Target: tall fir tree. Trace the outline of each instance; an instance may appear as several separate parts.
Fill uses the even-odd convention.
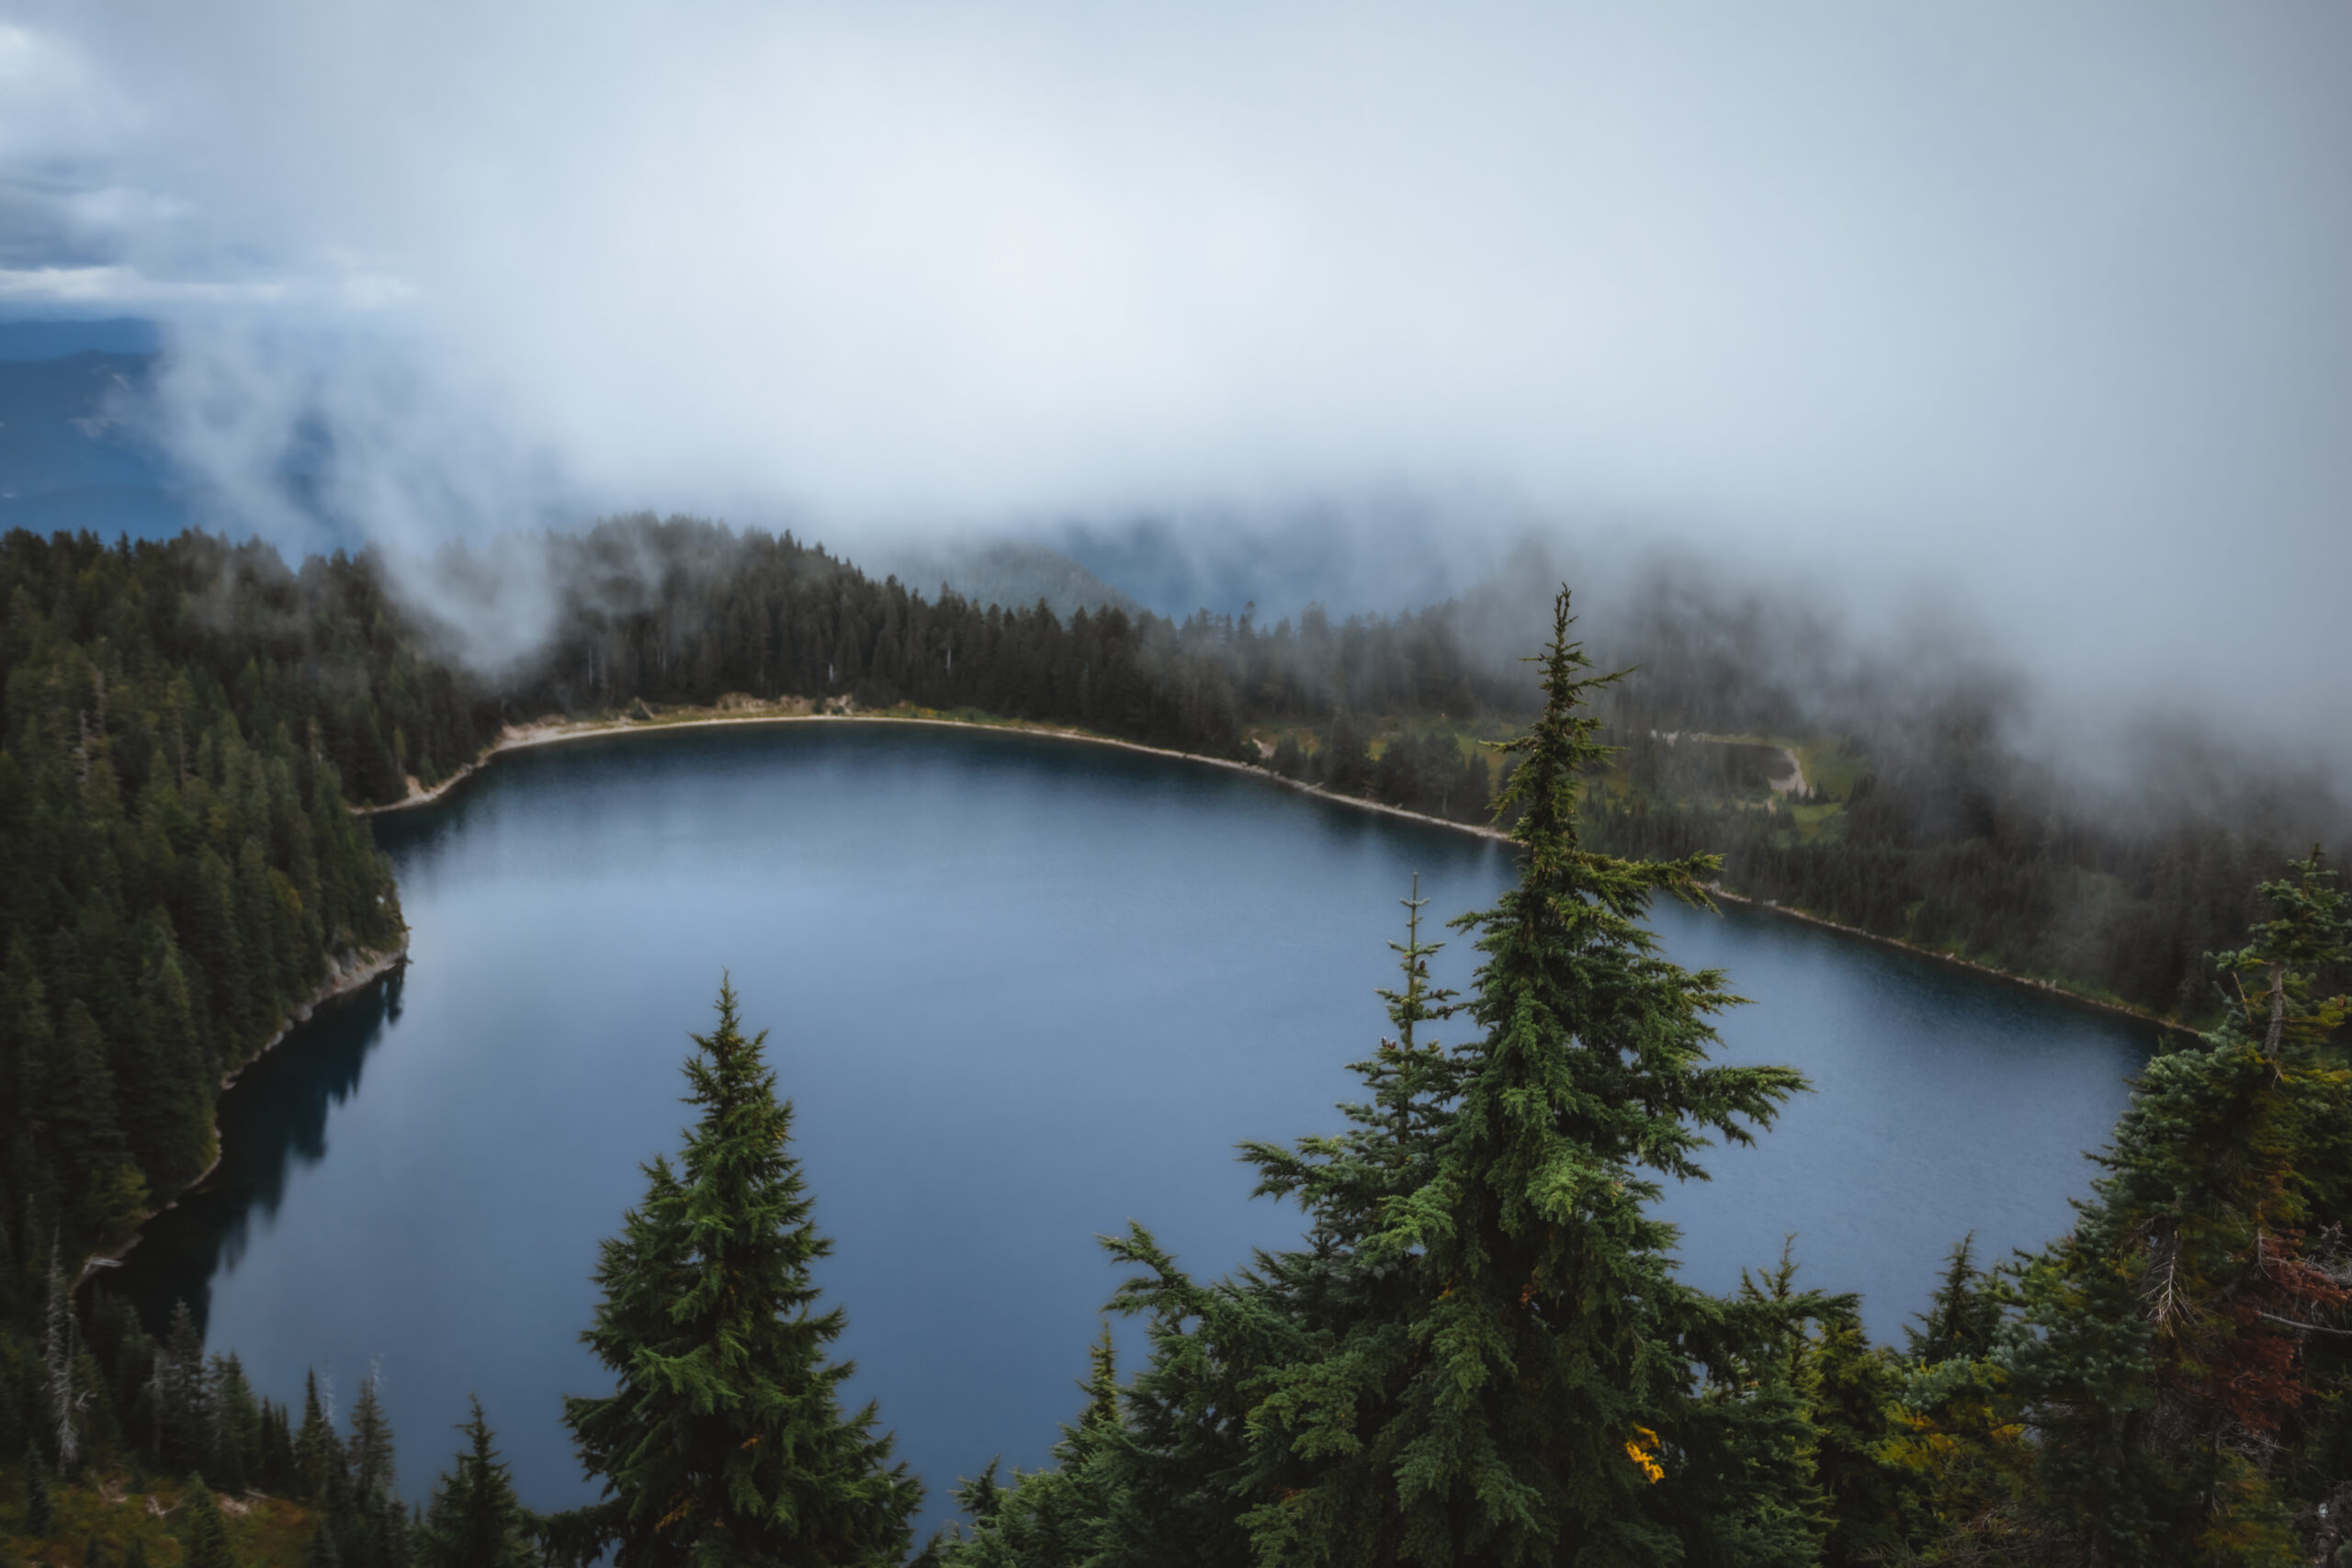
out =
[[[343,1561],[353,1568],[407,1568],[412,1550],[410,1511],[398,1494],[393,1434],[380,1397],[380,1373],[373,1369],[362,1381],[352,1408],[351,1431],[344,1448],[343,1461],[330,1477],[329,1512],[338,1524],[338,1549]]]
[[[323,1502],[329,1492],[329,1468],[341,1469],[339,1447],[321,1399],[316,1371],[306,1371],[303,1416],[293,1444],[298,1496],[311,1503]]]
[[[1399,1555],[1421,1562],[1673,1562],[1685,1556],[1676,1521],[1740,1505],[1713,1461],[1694,1387],[1694,1364],[1729,1358],[1724,1312],[1672,1276],[1673,1227],[1653,1213],[1661,1190],[1648,1173],[1703,1179],[1696,1156],[1712,1134],[1743,1145],[1804,1081],[1791,1068],[1710,1066],[1711,1016],[1736,1002],[1718,971],[1687,972],[1665,959],[1640,918],[1658,894],[1702,905],[1711,855],[1668,862],[1614,860],[1582,848],[1576,812],[1580,778],[1607,755],[1587,703],[1618,676],[1595,674],[1577,642],[1564,589],[1542,664],[1544,709],[1530,733],[1504,746],[1514,763],[1498,802],[1520,849],[1521,878],[1494,908],[1465,919],[1485,958],[1469,1011],[1482,1030],[1432,1179],[1399,1205],[1384,1249],[1419,1258],[1430,1294],[1411,1335],[1420,1359],[1397,1406],[1394,1505],[1403,1520]]]
[[[1720,1303],[1672,1278],[1673,1229],[1648,1211],[1659,1190],[1645,1171],[1695,1179],[1709,1134],[1744,1143],[1803,1082],[1788,1068],[1710,1066],[1711,1015],[1735,1000],[1714,972],[1690,974],[1664,960],[1640,918],[1657,893],[1700,902],[1712,859],[1628,863],[1589,853],[1577,840],[1576,798],[1582,773],[1604,754],[1583,704],[1600,684],[1574,642],[1564,592],[1543,663],[1547,706],[1531,733],[1504,748],[1516,761],[1498,804],[1520,847],[1521,882],[1496,908],[1467,919],[1486,956],[1468,1010],[1483,1035],[1447,1052],[1423,1028],[1454,1009],[1430,983],[1416,908],[1402,949],[1405,987],[1386,995],[1397,1035],[1355,1069],[1372,1091],[1341,1136],[1244,1148],[1267,1192],[1295,1197],[1309,1213],[1308,1243],[1210,1286],[1193,1283],[1139,1226],[1112,1249],[1136,1270],[1116,1300],[1150,1318],[1151,1357],[1126,1394],[1126,1426],[1100,1447],[1117,1483],[1097,1564],[1199,1564],[1747,1563],[1804,1561],[1828,1528],[1798,1332],[1826,1303],[1789,1285]]]
[[[353,1405],[350,1434],[345,1446],[354,1490],[363,1503],[391,1496],[395,1488],[396,1462],[392,1433],[380,1399],[380,1374],[373,1369],[361,1380],[359,1393]]]
[[[458,1427],[469,1442],[435,1488],[418,1534],[414,1556],[418,1568],[530,1568],[539,1560],[530,1517],[514,1494],[508,1467],[499,1461],[478,1396],[471,1401],[469,1419]]]
[[[153,1352],[153,1401],[151,1436],[154,1464],[173,1472],[199,1470],[207,1459],[209,1447],[202,1339],[187,1300],[176,1300],[167,1337]]]
[[[605,1485],[603,1503],[552,1521],[550,1540],[578,1562],[607,1549],[616,1568],[673,1564],[896,1564],[907,1550],[921,1485],[890,1458],[894,1438],[877,1431],[875,1405],[844,1416],[838,1392],[853,1366],[825,1359],[846,1322],[842,1309],[820,1310],[810,1267],[831,1249],[813,1225],[808,1185],[788,1148],[792,1105],[778,1101],[763,1050],[767,1034],[743,1035],[731,985],[721,984],[716,1029],[694,1039],[686,1102],[700,1109],[674,1170],[665,1156],[647,1167],[648,1195],[605,1247],[596,1278],[604,1294],[585,1339],[617,1382],[610,1396],[566,1398],[565,1417],[587,1472]]]

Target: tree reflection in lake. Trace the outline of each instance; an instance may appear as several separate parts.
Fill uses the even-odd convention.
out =
[[[119,1269],[101,1271],[94,1282],[130,1300],[153,1335],[166,1334],[175,1301],[187,1299],[200,1331],[208,1325],[211,1280],[237,1265],[256,1228],[266,1231],[278,1213],[290,1175],[324,1158],[330,1110],[356,1093],[368,1058],[400,1016],[404,971],[397,969],[381,980],[323,1007],[245,1071],[218,1108],[222,1158],[196,1189],[150,1223]]]

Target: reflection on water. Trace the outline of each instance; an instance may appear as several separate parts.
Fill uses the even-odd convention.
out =
[[[330,1112],[356,1091],[368,1058],[400,1018],[405,971],[397,968],[382,979],[329,1004],[243,1072],[218,1108],[222,1158],[198,1187],[148,1224],[121,1269],[99,1276],[96,1283],[130,1300],[152,1334],[166,1333],[175,1302],[186,1299],[200,1331],[209,1325],[211,1280],[239,1265],[256,1229],[266,1232],[278,1213],[291,1177],[325,1158]]]

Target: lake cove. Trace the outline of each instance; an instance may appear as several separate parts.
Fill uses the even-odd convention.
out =
[[[436,807],[377,819],[413,932],[406,974],[319,1017],[248,1071],[220,1109],[226,1158],[207,1189],[158,1219],[107,1285],[133,1294],[158,1329],[181,1296],[269,1397],[299,1401],[306,1365],[331,1375],[339,1409],[377,1366],[413,1499],[427,1492],[477,1392],[529,1505],[556,1508],[587,1495],[559,1420],[560,1394],[603,1387],[583,1348],[597,1247],[644,1190],[639,1163],[678,1145],[686,1032],[706,1030],[726,969],[796,1111],[795,1143],[836,1250],[819,1276],[850,1324],[840,1348],[931,1492],[926,1522],[950,1516],[949,1486],[995,1456],[1032,1467],[1079,1408],[1086,1345],[1116,1278],[1092,1238],[1140,1219],[1196,1274],[1212,1277],[1298,1235],[1295,1211],[1255,1201],[1232,1145],[1337,1129],[1351,1062],[1374,1048],[1414,874],[1435,921],[1489,903],[1512,877],[1508,845],[1306,795],[1236,772],[1012,732],[815,724],[613,737],[510,754]],[[1654,922],[1676,961],[1723,969],[1752,1004],[1722,1019],[1724,1060],[1792,1063],[1815,1085],[1754,1148],[1713,1151],[1712,1182],[1668,1191],[1689,1280],[1727,1291],[1794,1233],[1804,1283],[1863,1292],[1871,1332],[1895,1339],[1965,1231],[1994,1258],[2064,1232],[2154,1030],[1892,949],[1736,906],[1716,917],[1667,906]],[[1465,988],[1476,956],[1462,933],[1442,931],[1441,980]]]

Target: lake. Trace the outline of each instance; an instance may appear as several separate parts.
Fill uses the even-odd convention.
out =
[[[841,1348],[930,1491],[927,1523],[949,1517],[947,1487],[993,1457],[1033,1467],[1083,1401],[1073,1384],[1116,1276],[1093,1239],[1140,1219],[1196,1273],[1212,1276],[1298,1235],[1296,1212],[1258,1200],[1232,1145],[1336,1129],[1351,1062],[1375,1046],[1414,874],[1434,921],[1488,904],[1512,878],[1508,845],[1313,797],[1236,771],[1018,733],[910,726],[805,724],[615,737],[508,754],[435,807],[377,819],[413,932],[406,973],[301,1027],[223,1100],[224,1164],[206,1190],[158,1219],[110,1283],[161,1325],[180,1297],[269,1397],[299,1403],[306,1366],[332,1378],[339,1406],[379,1368],[409,1495],[421,1500],[455,1447],[469,1393],[479,1393],[527,1504],[551,1509],[588,1498],[559,1418],[560,1394],[606,1387],[583,1348],[597,1246],[643,1192],[639,1163],[678,1145],[688,1031],[704,1031],[724,971],[797,1109],[794,1141],[835,1250],[819,1279],[850,1320]],[[1794,1236],[1805,1282],[1862,1292],[1872,1335],[1896,1340],[1963,1232],[1995,1258],[2064,1231],[2154,1029],[1882,946],[1738,906],[1717,917],[1668,906],[1654,923],[1678,962],[1723,968],[1752,1004],[1722,1020],[1724,1059],[1793,1063],[1815,1083],[1755,1148],[1714,1151],[1712,1181],[1670,1191],[1688,1279],[1726,1291]],[[1475,954],[1442,928],[1441,979],[1466,987]]]

